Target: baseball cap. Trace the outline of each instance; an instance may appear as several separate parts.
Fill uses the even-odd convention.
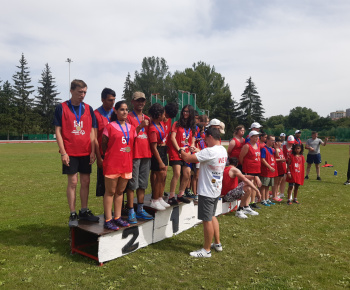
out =
[[[213,118],[215,119],[210,120],[209,125],[208,123],[207,127],[214,126],[220,126],[220,122],[221,123],[218,119]]]
[[[225,134],[225,124],[222,122],[220,122],[220,132],[221,134]]]
[[[281,137],[285,137],[287,135],[285,133],[281,133],[280,136]]]
[[[249,136],[249,138],[255,135],[260,135],[260,133],[256,131],[251,131],[248,136]]]
[[[287,139],[287,142],[291,144],[294,144],[295,141],[294,136],[290,135],[289,135]]]
[[[254,122],[250,125],[252,126],[248,129],[257,128],[261,128],[262,127],[258,122]]]
[[[296,129],[295,134],[301,133],[301,130],[297,130]]]
[[[141,98],[146,99],[145,94],[142,92],[137,91],[139,92],[134,92],[132,96],[132,100],[136,100],[141,99]]]

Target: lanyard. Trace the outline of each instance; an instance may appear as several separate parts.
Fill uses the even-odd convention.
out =
[[[104,106],[101,106],[101,110],[103,114],[104,117],[107,118],[107,119],[110,124],[110,118],[109,117],[111,114],[113,110],[112,108],[111,110],[108,114],[103,107]]]
[[[162,136],[161,132],[158,128],[154,122],[153,120],[152,122],[154,126],[155,126],[159,133],[160,139],[163,143],[164,142],[164,138],[162,138]],[[161,124],[162,123],[159,123],[162,131],[165,136],[165,132]]]
[[[116,121],[120,128],[121,129],[126,141],[126,142],[128,146],[129,140],[130,139],[128,127],[126,123],[125,124],[127,135],[127,137],[119,121],[117,119]]]
[[[80,102],[79,107],[79,117],[77,114],[75,110],[73,105],[72,104],[70,99],[69,102],[75,115],[77,122],[77,124],[79,124],[81,116],[81,111],[82,105]]]
[[[190,132],[190,127],[187,132],[185,128],[184,129],[186,138],[187,140]]]
[[[138,117],[134,111],[131,113],[133,113],[137,120],[140,126],[141,123]],[[146,130],[143,128],[140,130],[143,132]]]

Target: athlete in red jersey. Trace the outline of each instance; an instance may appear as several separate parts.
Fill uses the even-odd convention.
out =
[[[258,131],[251,131],[248,136],[250,141],[243,146],[241,152],[239,156],[239,161],[242,165],[244,174],[247,175],[259,176],[261,167],[260,153],[260,149],[258,144],[257,144],[259,133]],[[259,209],[260,208],[255,202],[255,192],[252,192],[251,199],[251,207]]]
[[[300,137],[301,137],[301,130],[296,130],[295,133],[295,137],[294,135],[295,140],[295,144],[302,144]]]
[[[278,137],[276,137],[275,144],[275,155],[277,166],[277,171],[278,175],[276,176],[274,180],[273,195],[275,201],[282,201],[282,197],[284,197],[285,183],[287,169],[286,168],[286,159],[283,152],[282,147],[281,149],[282,144],[282,140]],[[278,192],[280,188],[280,193],[278,196]]]
[[[148,186],[148,182],[151,162],[151,156],[152,156],[148,137],[149,123],[149,116],[144,115],[142,111],[146,103],[145,93],[139,92],[135,92],[132,97],[133,111],[128,114],[127,121],[132,125],[136,127],[137,137],[134,145],[133,176],[127,186],[127,196],[128,218],[129,223],[133,224],[137,223],[137,218],[149,220],[154,218],[144,210],[143,207],[145,191]],[[135,215],[133,201],[135,189],[137,196],[137,211]]]
[[[236,127],[234,133],[233,138],[230,142],[227,150],[228,152],[229,157],[234,157],[238,159],[242,148],[245,143],[244,135],[245,133],[245,129],[243,125],[240,125]],[[242,169],[242,165],[240,163],[237,167],[241,170]]]
[[[68,179],[67,192],[67,197],[70,211],[69,226],[74,227],[78,226],[78,219],[98,222],[99,218],[94,216],[88,208],[88,200],[91,166],[95,159],[95,133],[93,129],[97,127],[95,116],[89,105],[83,103],[87,90],[87,86],[85,82],[81,80],[72,80],[70,91],[72,96],[70,100],[61,104],[56,107],[54,120],[56,137],[63,166],[63,174],[67,174]],[[78,182],[78,171],[80,174],[80,182],[81,186],[80,190],[81,206],[78,217],[75,210],[76,192],[76,186]]]
[[[255,180],[259,186],[261,184],[260,179],[256,176],[247,175],[243,175],[240,170],[236,167],[238,163],[238,159],[234,157],[229,157],[229,166],[225,167],[223,178],[222,189],[221,194],[224,195],[224,200],[230,202],[239,199],[241,200],[240,205],[236,212],[235,216],[241,218],[247,218],[247,214],[252,215],[258,215],[258,213],[249,207],[249,203],[252,191],[255,191],[259,199],[260,197],[260,193],[257,187],[253,184],[251,180]],[[240,183],[237,181],[240,180]]]
[[[97,137],[95,140],[95,147],[97,162],[97,177],[96,192],[96,196],[103,196],[105,192],[104,179],[103,170],[102,166],[104,156],[103,155],[101,144],[102,144],[102,136],[104,128],[110,123],[110,118],[113,112],[114,102],[115,104],[115,98],[116,94],[113,90],[108,88],[104,88],[101,95],[102,106],[94,111],[97,121],[98,127],[95,131]]]
[[[294,188],[294,197],[293,202],[299,204],[297,200],[298,190],[300,185],[303,185],[304,181],[304,166],[305,160],[303,154],[303,145],[301,144],[294,144],[292,149],[292,153],[288,161],[287,178],[286,182],[289,182],[288,195],[288,199],[287,204],[290,205],[292,204],[292,196],[293,186]]]
[[[287,144],[285,145],[283,145],[283,153],[286,159],[286,161],[288,161],[290,154],[291,156],[292,148],[293,144],[295,144],[295,141],[294,136],[290,135],[291,136],[288,136],[287,140]]]

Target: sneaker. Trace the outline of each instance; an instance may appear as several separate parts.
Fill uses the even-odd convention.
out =
[[[285,197],[284,193],[282,193],[279,195],[279,199],[280,197],[281,199]]]
[[[236,217],[243,219],[247,219],[248,218],[243,211],[244,210],[237,210],[235,214]]]
[[[261,207],[259,207],[256,203],[252,203],[251,205],[250,203],[250,207],[253,209],[261,209]]]
[[[350,185],[350,181],[348,179],[345,183],[344,181],[344,185]]]
[[[165,202],[163,198],[159,198],[161,199],[158,199],[159,203],[164,207],[167,208],[171,206],[169,204]]]
[[[182,196],[178,197],[180,196],[177,196],[177,202],[180,202],[187,203],[187,204],[191,202],[191,201],[186,198],[187,197]]]
[[[178,205],[178,203],[175,197],[170,198],[168,200],[168,204],[171,205]]]
[[[203,247],[202,249],[192,252],[190,252],[190,256],[200,258],[210,258],[211,256],[211,251],[207,252]]]
[[[218,252],[222,252],[223,249],[221,243],[217,244],[213,243],[211,245],[211,249],[214,249]]]
[[[75,213],[71,213],[69,219],[69,227],[78,227],[78,215]]]
[[[116,231],[120,229],[119,228],[113,221],[114,220],[110,220],[107,222],[106,220],[104,223],[104,228],[110,230]]]
[[[260,203],[265,206],[270,206],[270,204],[269,204],[265,201]]]
[[[198,201],[198,194],[194,196],[194,201]],[[350,184],[350,183],[349,182],[349,184]]]
[[[273,200],[277,202],[281,202],[283,200],[281,198],[277,197],[273,198]]]
[[[144,210],[140,211],[142,212],[136,212],[136,217],[137,219],[152,220],[153,218],[153,216],[149,214]]]
[[[168,193],[166,192],[163,193],[164,196],[168,196]]]
[[[137,223],[136,214],[134,211],[132,213],[129,209],[128,214],[128,220],[127,220],[129,224],[135,224]]]
[[[292,201],[290,200],[288,200],[287,203],[287,205],[292,205]]]
[[[194,194],[190,189],[186,190],[185,189],[185,194],[184,195],[188,198],[194,198],[195,195]]]
[[[307,180],[309,179],[308,175],[306,175],[304,179]]]
[[[114,222],[116,226],[124,227],[128,227],[131,225],[126,221],[124,221],[121,217],[117,219],[114,219]]]
[[[81,220],[85,220],[93,222],[99,222],[99,217],[98,217],[94,215],[93,214],[88,208],[83,214],[80,210],[79,213],[79,219]]]
[[[248,206],[249,207],[244,207],[242,211],[243,211],[244,214],[248,214],[254,216],[259,215],[259,213],[255,211]]]
[[[300,204],[300,201],[299,203],[297,199],[295,199],[294,198],[293,203]]]
[[[161,205],[161,203],[157,200],[152,199],[151,202],[150,207],[151,207],[157,210],[162,211],[166,209],[165,207]]]
[[[321,179],[318,175],[317,180],[321,180]]]
[[[269,200],[266,200],[267,203],[271,205],[275,205],[275,203],[268,199]]]

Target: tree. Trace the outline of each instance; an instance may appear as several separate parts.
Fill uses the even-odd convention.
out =
[[[122,98],[125,100],[129,108],[131,107],[132,93],[133,95],[134,89],[134,84],[131,78],[129,71],[128,74],[124,83],[124,87],[123,94]]]
[[[6,133],[7,135],[7,140],[9,140],[9,133],[14,130],[17,121],[15,117],[16,113],[16,108],[14,105],[14,93],[13,89],[11,85],[7,80],[3,85],[2,89],[0,91],[0,123],[1,133]]]
[[[311,109],[304,107],[294,107],[290,112],[287,118],[288,122],[288,127],[291,128],[302,129],[311,128],[312,124],[315,120],[319,119],[319,115]]]
[[[252,82],[251,77],[245,82],[248,84],[245,89],[241,96],[239,107],[241,111],[240,120],[241,123],[248,127],[254,122],[264,123],[264,119],[263,115],[266,111],[263,109],[261,100],[254,82]]]
[[[13,75],[13,79],[14,83],[13,87],[14,89],[14,95],[17,107],[18,107],[18,113],[16,117],[18,121],[18,128],[23,140],[23,134],[31,127],[32,123],[30,119],[30,115],[32,114],[33,101],[34,99],[29,96],[34,92],[32,84],[30,86],[31,80],[27,65],[27,61],[22,53],[21,59],[19,60],[20,64],[19,66],[15,66],[20,70]]]
[[[275,115],[277,116],[272,116],[266,120],[266,124],[265,128],[270,128],[272,129],[276,127],[277,126],[279,126],[279,128],[283,128],[280,126],[282,125],[284,129],[284,127],[287,121],[287,117],[282,115]]]
[[[38,82],[42,85],[38,87],[38,96],[36,96],[37,101],[35,101],[37,113],[41,116],[41,126],[43,130],[47,135],[47,139],[49,139],[49,134],[53,132],[54,129],[53,122],[55,107],[58,103],[60,99],[55,96],[59,95],[56,89],[55,80],[52,76],[51,70],[48,64],[45,64],[45,67],[41,75],[41,80]]]

